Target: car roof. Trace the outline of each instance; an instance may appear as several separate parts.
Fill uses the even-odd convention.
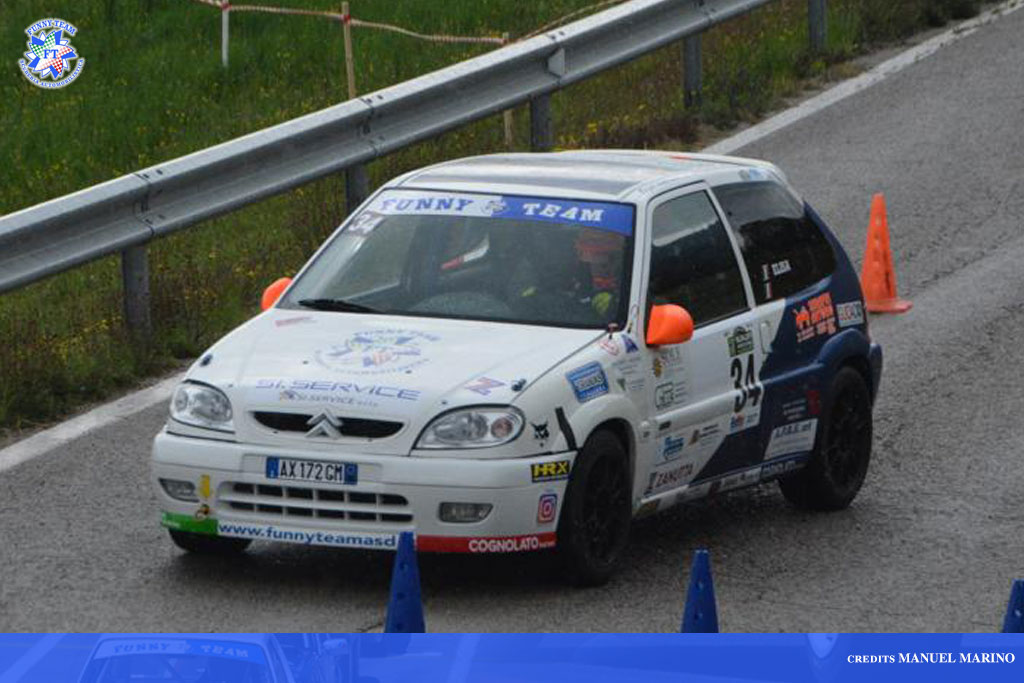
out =
[[[547,196],[557,196],[621,201],[631,194],[660,187],[670,181],[677,185],[704,180],[712,184],[717,180],[734,179],[741,168],[758,168],[770,170],[783,180],[782,172],[768,162],[742,158],[681,152],[634,150],[577,150],[551,153],[516,153],[473,156],[436,164],[406,174],[389,183],[389,187]]]

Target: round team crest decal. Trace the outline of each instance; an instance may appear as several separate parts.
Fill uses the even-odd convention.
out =
[[[37,87],[49,89],[62,88],[73,81],[80,75],[86,60],[80,57],[70,41],[77,33],[76,27],[65,21],[53,18],[48,18],[36,22],[24,31],[29,37],[25,59],[18,60],[19,65],[26,78]]]
[[[373,330],[356,333],[341,343],[316,352],[315,357],[319,364],[331,370],[360,375],[385,374],[412,370],[430,361],[424,353],[424,346],[440,340],[437,336],[409,330]]]

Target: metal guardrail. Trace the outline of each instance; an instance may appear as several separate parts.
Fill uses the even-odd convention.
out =
[[[515,106],[530,103],[532,149],[542,152],[554,144],[549,94],[678,40],[684,40],[685,69],[683,83],[689,102],[700,101],[700,34],[709,28],[765,4],[771,0],[633,0],[558,29],[393,86],[113,180],[0,217],[0,292],[8,291],[114,253],[122,252],[126,323],[136,332],[149,333],[149,279],[145,245],[151,240],[346,169],[350,209],[369,194],[362,163]],[[824,47],[825,0],[808,0],[812,48]]]

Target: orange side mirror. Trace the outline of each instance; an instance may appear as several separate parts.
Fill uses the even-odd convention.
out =
[[[684,343],[692,338],[694,327],[693,319],[686,309],[681,306],[673,304],[653,305],[649,318],[646,340],[647,346],[658,346]]]
[[[261,303],[261,310],[265,311],[274,305],[288,286],[292,283],[292,278],[286,277],[278,279],[266,288],[262,296]]]

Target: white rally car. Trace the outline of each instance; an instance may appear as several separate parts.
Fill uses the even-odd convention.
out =
[[[624,552],[632,517],[776,477],[788,499],[807,508],[832,509],[848,506],[864,481],[871,450],[871,411],[881,372],[881,349],[869,339],[859,280],[836,238],[772,164],[736,158],[630,151],[475,156],[408,173],[378,190],[325,244],[293,280],[281,279],[264,293],[264,312],[220,340],[193,365],[172,399],[170,420],[153,447],[152,479],[166,525],[177,545],[195,552],[241,551],[254,539],[370,549],[395,549],[399,532],[413,531],[420,551],[507,552],[559,547],[571,575],[583,583],[605,581]]]

